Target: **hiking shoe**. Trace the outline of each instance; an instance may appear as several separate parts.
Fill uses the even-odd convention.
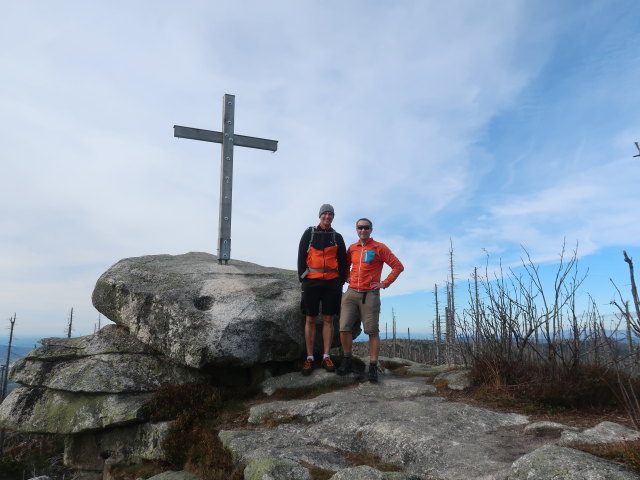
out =
[[[352,358],[350,357],[343,357],[342,361],[338,369],[337,370],[337,374],[341,376],[347,375],[348,374],[352,372]]]
[[[370,365],[369,367],[368,374],[368,378],[369,382],[373,383],[377,383],[378,381],[378,375],[377,366]]]
[[[305,359],[302,370],[302,375],[303,375],[307,376],[311,374],[313,369],[313,361],[310,359]]]
[[[322,359],[321,368],[323,368],[328,372],[335,372],[336,368],[330,357],[326,357]]]

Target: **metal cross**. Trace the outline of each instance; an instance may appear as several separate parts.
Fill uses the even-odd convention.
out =
[[[218,250],[218,262],[227,264],[230,258],[231,242],[232,181],[233,177],[233,146],[240,146],[268,150],[273,152],[277,150],[277,141],[254,137],[243,136],[234,134],[234,123],[235,95],[225,94],[223,102],[223,121],[222,132],[206,130],[174,125],[174,137],[178,137],[211,142],[222,144],[222,156],[220,182],[220,204]]]

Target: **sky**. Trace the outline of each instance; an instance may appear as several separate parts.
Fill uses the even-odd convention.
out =
[[[562,247],[576,249],[581,271],[590,272],[581,289],[582,298],[593,297],[603,314],[613,313],[614,282],[629,299],[629,276],[622,249],[640,264],[640,158],[633,142],[640,141],[640,3],[636,1],[385,1],[167,1],[5,1],[0,22],[0,221],[0,341],[8,332],[8,319],[16,313],[15,338],[65,335],[70,311],[74,309],[73,336],[93,333],[99,317],[90,300],[97,278],[120,259],[152,254],[217,253],[220,145],[173,138],[173,124],[220,131],[224,93],[236,95],[235,133],[278,140],[278,152],[235,148],[231,258],[294,270],[299,239],[306,227],[317,224],[320,204],[331,203],[337,211],[333,225],[349,244],[356,241],[355,220],[366,216],[374,222],[373,238],[390,246],[406,269],[382,297],[381,330],[396,315],[399,332],[429,333],[435,314],[434,287],[447,281],[450,247],[454,253],[457,301],[464,308],[467,283],[474,268],[518,267],[526,253],[547,271],[556,269]]]

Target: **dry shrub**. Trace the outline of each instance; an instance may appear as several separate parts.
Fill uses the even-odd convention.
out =
[[[37,475],[47,475],[53,478],[60,478],[71,473],[63,465],[63,440],[62,436],[46,435],[35,435],[18,432],[7,431],[6,435],[4,452],[0,458],[0,480],[13,480],[21,478],[30,478]]]
[[[540,363],[517,362],[486,357],[482,357],[475,361],[472,370],[472,381],[477,387],[477,394],[486,400],[493,400],[505,406],[520,405],[531,407],[535,406],[542,410],[585,409],[620,409],[619,395],[612,386],[616,384],[615,373],[603,367],[584,365],[578,365],[571,369],[562,370]]]
[[[162,385],[150,403],[150,413],[153,421],[174,419],[162,444],[165,454],[165,459],[171,468],[185,468],[194,473],[204,480],[233,480],[242,478],[242,467],[235,467],[230,453],[222,444],[218,437],[218,430],[225,405],[231,405],[233,409],[238,408],[239,397],[247,395],[249,391],[239,390],[228,390],[206,385],[185,384],[181,385]]]

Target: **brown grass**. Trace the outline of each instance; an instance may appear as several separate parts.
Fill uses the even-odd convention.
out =
[[[625,464],[630,470],[640,473],[640,440],[633,441],[621,442],[606,444],[585,444],[573,445],[572,447],[599,457]]]

